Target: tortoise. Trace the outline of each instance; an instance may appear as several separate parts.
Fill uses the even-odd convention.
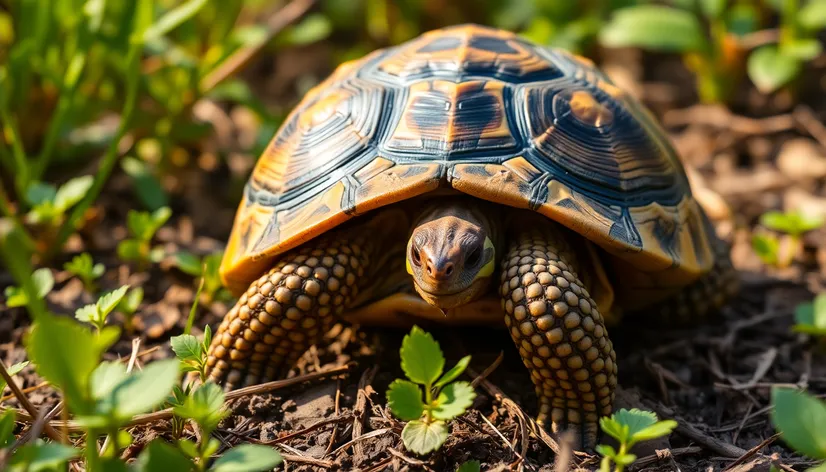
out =
[[[258,162],[244,191],[220,270],[222,280],[239,299],[220,324],[208,352],[208,376],[228,389],[278,378],[338,320],[398,327],[426,321],[455,325],[504,325],[508,329],[535,385],[539,403],[537,420],[554,431],[575,430],[581,448],[592,448],[597,438],[599,416],[611,414],[617,380],[616,356],[606,326],[622,312],[640,311],[673,318],[694,319],[724,304],[737,288],[728,249],[693,196],[684,169],[663,130],[641,104],[618,88],[588,60],[559,49],[538,46],[510,32],[473,24],[434,30],[408,42],[344,64],[306,96],[285,121]]]

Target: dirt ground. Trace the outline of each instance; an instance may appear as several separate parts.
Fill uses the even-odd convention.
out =
[[[677,59],[620,50],[601,63],[618,84],[641,98],[665,124],[691,175],[698,196],[709,209],[721,236],[733,243],[732,258],[742,277],[742,293],[717,315],[681,326],[630,317],[609,330],[617,351],[621,389],[617,407],[640,407],[679,421],[680,427],[666,440],[640,445],[634,470],[767,470],[772,457],[786,470],[804,470],[810,462],[790,452],[777,437],[769,418],[769,396],[772,385],[800,385],[821,396],[826,396],[826,354],[808,339],[791,331],[795,306],[823,290],[826,273],[826,228],[805,236],[803,250],[792,266],[781,270],[767,267],[754,254],[749,241],[761,214],[770,209],[799,209],[826,216],[826,128],[822,123],[826,111],[821,92],[824,64],[815,63],[798,88],[799,103],[783,92],[765,98],[744,86],[731,111],[696,104],[690,77]],[[466,460],[478,459],[486,470],[553,470],[558,441],[531,425],[536,402],[529,376],[505,331],[493,329],[433,329],[451,364],[466,354],[473,354],[468,379],[476,379],[478,396],[471,410],[453,424],[446,447],[424,460],[404,451],[399,435],[402,425],[388,414],[384,392],[391,381],[400,376],[398,350],[404,331],[339,325],[327,335],[330,345],[309,350],[290,375],[294,377],[344,367],[322,379],[244,396],[232,402],[232,412],[217,434],[226,447],[244,441],[277,444],[286,457],[286,470],[453,470]],[[209,105],[196,112],[217,128],[210,140],[164,177],[164,187],[170,192],[174,216],[157,237],[171,255],[180,248],[203,254],[221,247],[228,236],[241,188],[254,160],[243,152],[257,127],[243,110]],[[169,259],[141,273],[115,259],[115,246],[125,235],[126,211],[138,205],[125,175],[115,175],[95,208],[97,215],[78,238],[73,238],[57,267],[83,249],[107,266],[102,288],[114,288],[124,283],[144,286],[146,293],[134,337],[141,338],[139,364],[171,355],[168,338],[181,333],[194,296],[194,280],[174,268]],[[256,92],[271,104],[287,110],[298,98],[301,77],[324,77],[324,45],[300,48],[254,64],[246,73]],[[0,357],[7,365],[26,358],[20,343],[29,322],[24,310],[3,308],[0,314]],[[56,271],[57,286],[47,299],[54,312],[69,313],[89,300],[78,281]],[[168,420],[140,423],[133,431],[137,441],[124,454],[134,458],[152,437],[170,437]],[[208,324],[215,327],[229,307],[217,301],[200,308],[196,332]],[[28,397],[37,406],[52,407],[58,399],[48,386],[31,390]],[[126,334],[109,356],[130,356],[133,337]],[[41,381],[28,367],[19,378],[22,388],[35,388]],[[595,469],[599,458],[576,454],[572,459],[578,468]],[[11,283],[8,273],[0,273],[0,288]]]

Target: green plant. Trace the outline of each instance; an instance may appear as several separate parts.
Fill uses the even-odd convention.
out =
[[[625,467],[636,461],[636,456],[628,451],[637,443],[668,435],[677,426],[677,422],[672,420],[659,421],[654,413],[637,409],[621,409],[609,417],[600,418],[600,426],[603,432],[617,440],[619,444],[619,451],[608,445],[598,445],[596,449],[603,457],[600,468],[600,472],[610,472],[611,461],[615,464],[615,472],[622,472]]]
[[[782,268],[791,264],[801,247],[801,239],[804,234],[822,227],[826,221],[822,217],[808,216],[798,211],[785,212],[771,211],[761,215],[760,223],[767,228],[783,234],[780,238],[772,234],[762,233],[757,233],[752,236],[752,247],[764,263]]]
[[[826,422],[826,403],[821,401],[806,393],[787,388],[774,387],[772,391],[772,421],[784,441],[797,451],[813,459],[825,461],[818,466],[808,469],[808,472],[826,472],[826,430],[823,426]]]
[[[425,454],[440,448],[447,438],[448,432],[446,421],[462,415],[472,403],[476,395],[471,384],[463,381],[454,381],[466,368],[470,361],[470,356],[464,357],[451,369],[443,375],[445,360],[439,345],[430,334],[416,326],[404,337],[400,351],[401,357],[401,366],[409,380],[397,379],[392,382],[386,394],[391,413],[400,419],[408,421],[402,432],[402,438],[406,448],[418,454]],[[422,386],[424,390],[424,401],[422,397]]]
[[[768,2],[779,11],[781,21],[779,38],[776,43],[762,46],[751,53],[748,59],[748,73],[755,85],[761,92],[770,93],[788,84],[799,76],[806,61],[812,60],[821,54],[823,48],[816,34],[826,27],[826,0],[809,0],[801,9],[799,0],[776,0]]]
[[[476,460],[471,460],[463,463],[457,468],[457,472],[480,472],[481,468],[481,463]]]
[[[105,268],[103,264],[94,262],[90,254],[83,253],[76,256],[70,261],[64,264],[64,269],[70,273],[78,277],[82,282],[87,291],[92,292],[96,292],[96,285],[95,281],[103,275]]]
[[[216,251],[201,258],[187,251],[181,251],[175,254],[175,263],[180,270],[194,277],[202,277],[203,281],[203,292],[207,302],[214,300],[229,300],[231,297],[230,293],[224,288],[219,273],[219,269],[223,255],[223,251]]]
[[[93,325],[99,333],[104,329],[108,315],[120,304],[130,286],[126,285],[112,292],[103,295],[93,304],[86,305],[76,310],[75,318],[81,321],[89,323]]]
[[[9,376],[14,376],[25,368],[29,364],[28,360],[23,362],[17,363],[12,365],[6,369]],[[0,378],[0,397],[2,397],[4,389],[7,385],[4,378]],[[0,448],[2,445],[2,420],[0,420]]]
[[[118,257],[125,261],[136,261],[141,267],[153,262],[158,262],[164,257],[163,247],[151,247],[151,242],[155,234],[167,221],[171,215],[171,210],[167,207],[163,207],[151,213],[130,210],[127,216],[127,227],[131,237],[120,242],[117,247]]]
[[[118,304],[115,310],[123,314],[124,316],[124,328],[130,333],[134,330],[133,323],[134,316],[143,300],[144,295],[144,291],[142,287],[138,286],[130,289]]]
[[[826,294],[820,294],[811,302],[802,303],[795,308],[795,319],[796,323],[793,327],[794,331],[808,334],[826,339]]]
[[[31,208],[25,219],[30,223],[51,227],[59,225],[64,221],[66,212],[79,203],[85,194],[93,185],[93,176],[82,176],[70,180],[58,188],[50,184],[39,182],[33,182],[27,189],[26,199]]]
[[[42,299],[51,291],[54,285],[54,279],[51,270],[47,268],[41,268],[33,272],[31,276],[31,281],[36,294],[35,298]],[[29,306],[30,298],[25,290],[23,286],[9,286],[3,291],[6,298],[6,305],[9,307]]]
[[[674,6],[658,5],[638,5],[618,10],[600,34],[602,44],[612,47],[638,47],[658,51],[682,53],[686,66],[697,76],[697,91],[702,102],[713,103],[727,101],[742,75],[743,51],[736,36],[750,32],[755,25],[742,20],[749,17],[758,18],[756,7],[746,2],[739,2],[736,8],[727,8],[726,0],[673,1]]]
[[[203,340],[198,340],[198,338],[189,334],[184,334],[172,337],[170,340],[172,349],[181,363],[184,372],[197,372],[202,383],[206,383],[206,366],[207,354],[212,338],[211,328],[207,325],[204,332]]]

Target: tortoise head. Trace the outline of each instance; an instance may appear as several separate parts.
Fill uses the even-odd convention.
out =
[[[443,310],[459,306],[478,298],[488,287],[495,268],[495,249],[492,237],[492,221],[469,199],[440,201],[437,206],[425,210],[414,227],[407,246],[406,261],[407,271],[413,276],[415,288],[426,302]]]

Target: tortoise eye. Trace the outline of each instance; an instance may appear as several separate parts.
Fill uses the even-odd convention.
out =
[[[411,257],[413,261],[416,266],[421,266],[420,252],[415,246],[411,248]]]
[[[477,247],[472,250],[466,257],[465,262],[466,267],[474,267],[478,265],[481,259],[482,251],[481,247]]]

